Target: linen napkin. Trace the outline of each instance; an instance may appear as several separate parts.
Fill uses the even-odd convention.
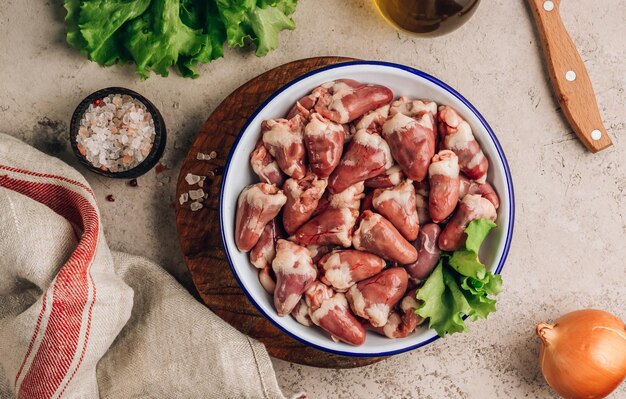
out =
[[[278,386],[269,356],[262,344],[238,332],[198,302],[159,266],[143,258],[111,251],[106,243],[94,194],[84,178],[75,170],[56,158],[50,157],[9,136],[0,134],[0,397],[37,398],[249,398],[284,398]]]

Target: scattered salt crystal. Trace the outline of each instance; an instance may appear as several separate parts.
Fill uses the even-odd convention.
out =
[[[191,203],[190,206],[191,211],[197,211],[203,208],[203,204],[199,202],[196,201]]]
[[[204,182],[205,180],[203,179],[201,180],[197,183],[199,187],[203,187],[204,186]]]
[[[179,198],[179,202],[181,206],[189,200],[189,196],[188,193],[183,193]]]
[[[195,175],[191,173],[188,173],[185,177],[186,182],[190,185],[192,185],[197,184],[200,180],[201,182],[201,176]]]
[[[191,200],[197,200],[203,198],[205,194],[202,188],[199,189],[195,190],[190,190],[189,192],[189,196]]]
[[[197,159],[200,160],[211,160],[217,158],[217,153],[216,151],[212,151],[208,154],[207,154],[199,152],[197,154]]]

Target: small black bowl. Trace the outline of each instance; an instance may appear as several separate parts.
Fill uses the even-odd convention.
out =
[[[166,127],[162,116],[154,104],[141,95],[129,89],[118,87],[109,87],[95,92],[84,98],[74,111],[70,125],[70,140],[72,149],[79,161],[86,167],[93,172],[107,177],[127,179],[139,177],[153,168],[158,162],[162,156],[166,145]],[[155,129],[155,135],[153,145],[147,157],[139,164],[133,168],[122,172],[112,172],[102,170],[92,165],[78,150],[76,137],[80,127],[80,120],[90,104],[99,99],[101,100],[112,94],[127,95],[133,97],[144,105],[146,109],[152,116]]]

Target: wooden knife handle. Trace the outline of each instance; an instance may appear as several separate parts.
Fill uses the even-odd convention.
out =
[[[537,24],[553,86],[560,104],[573,130],[585,146],[591,151],[595,153],[612,145],[611,140],[602,122],[592,85],[583,62],[561,19],[559,11],[560,5],[560,0],[528,0]]]

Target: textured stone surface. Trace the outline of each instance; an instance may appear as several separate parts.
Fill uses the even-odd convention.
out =
[[[606,126],[615,146],[594,156],[585,151],[565,123],[550,90],[535,32],[525,1],[485,0],[471,21],[455,33],[436,39],[419,39],[396,33],[378,16],[371,1],[301,1],[296,14],[297,31],[282,34],[280,49],[264,58],[256,58],[251,51],[226,50],[226,57],[200,69],[203,75],[197,81],[182,79],[174,73],[169,78],[153,77],[142,83],[132,72],[131,65],[101,69],[64,44],[61,1],[8,0],[0,10],[0,129],[63,159],[83,170],[98,196],[108,242],[115,249],[144,255],[162,264],[181,281],[188,282],[175,233],[173,208],[175,181],[180,162],[196,131],[219,101],[245,81],[274,66],[295,59],[319,55],[339,55],[399,62],[430,72],[458,89],[481,111],[498,134],[512,168],[517,200],[517,214],[514,242],[504,273],[505,289],[498,302],[499,311],[487,321],[473,323],[469,333],[437,341],[429,346],[359,370],[321,370],[275,361],[279,381],[286,391],[307,390],[312,398],[378,397],[383,398],[518,398],[553,397],[537,368],[538,343],[533,330],[537,321],[550,320],[567,311],[587,307],[603,308],[626,319],[626,151],[624,115],[626,76],[626,23],[626,3],[619,0],[571,0],[561,2],[564,19],[589,71]],[[73,159],[67,140],[67,127],[74,108],[84,96],[101,87],[121,85],[143,93],[159,107],[168,125],[169,139],[163,162],[169,168],[160,175],[151,170],[135,187],[88,173]],[[625,384],[613,397],[626,397]],[[111,193],[116,202],[104,200]]]

